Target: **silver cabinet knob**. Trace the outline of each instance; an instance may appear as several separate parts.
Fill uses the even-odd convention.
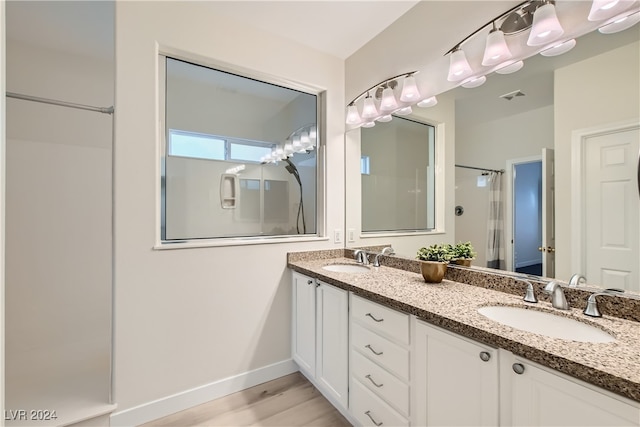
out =
[[[513,371],[517,374],[519,375],[523,374],[525,370],[525,366],[523,364],[519,363],[514,363],[512,366]]]
[[[313,282],[313,280],[309,279],[307,282],[308,285],[311,285]]]
[[[479,355],[480,359],[485,362],[489,361],[491,359],[491,355],[490,353],[486,351],[483,351],[479,353]]]

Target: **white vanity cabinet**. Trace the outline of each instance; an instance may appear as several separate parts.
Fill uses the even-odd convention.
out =
[[[500,350],[501,425],[526,426],[640,426],[640,404],[527,360],[504,350]]]
[[[415,402],[414,421],[416,425],[425,426],[499,426],[498,350],[493,348],[445,331],[416,319],[414,350],[414,384],[413,389]]]
[[[350,414],[361,425],[409,426],[410,412],[410,316],[360,297],[351,293],[350,308]]]
[[[292,336],[292,356],[300,369],[333,404],[346,411],[348,404],[348,292],[293,271],[292,276],[293,303]]]

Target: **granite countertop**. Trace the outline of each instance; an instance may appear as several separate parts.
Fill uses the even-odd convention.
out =
[[[524,285],[520,296],[467,284],[446,280],[439,284],[426,284],[421,274],[390,267],[372,267],[370,272],[353,274],[328,271],[321,267],[330,264],[354,264],[354,260],[338,256],[334,258],[289,260],[288,267],[298,272],[315,278],[387,306],[416,316],[427,322],[492,346],[505,349],[534,362],[541,364],[628,398],[640,403],[640,323],[606,315],[601,318],[587,318],[579,308],[565,311],[555,309],[547,302],[532,304],[523,302]],[[522,331],[493,321],[478,313],[478,308],[490,305],[503,305],[548,311],[584,322],[600,328],[615,336],[616,341],[608,343],[589,343],[565,340]]]

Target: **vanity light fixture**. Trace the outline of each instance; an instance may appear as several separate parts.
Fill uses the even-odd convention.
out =
[[[392,114],[402,115],[411,113],[411,106],[420,100],[421,96],[416,82],[415,75],[418,71],[413,71],[389,78],[371,87],[357,96],[347,105],[346,118],[346,124],[354,126],[371,127],[375,126],[375,122],[387,122],[392,120]],[[394,91],[400,86],[400,82],[402,84],[399,99]],[[360,115],[358,105],[361,101],[362,108]]]
[[[532,27],[527,41],[527,45],[532,46],[538,46],[546,44],[560,37],[564,32],[564,31],[557,17],[555,7],[552,1],[545,1],[543,5],[538,7],[534,13]]]
[[[624,16],[621,18],[617,19],[610,23],[606,24],[598,29],[599,32],[603,34],[611,34],[623,31],[631,27],[640,22],[640,11],[637,11],[629,15]]]
[[[496,27],[495,20],[492,23],[493,28],[489,33],[486,40],[486,45],[482,62],[482,66],[490,66],[499,64],[511,58],[512,56],[511,52],[508,47],[505,39],[504,32]]]
[[[456,46],[451,52],[450,59],[450,63],[448,77],[447,76],[448,81],[454,82],[462,80],[471,75],[473,71],[471,68],[464,52],[460,47],[461,46]]]
[[[611,18],[623,12],[635,3],[635,0],[593,0],[588,17],[588,21],[598,21]]]
[[[317,143],[317,128],[315,124],[307,124],[297,129],[289,135],[283,143],[274,145],[270,154],[263,156],[260,161],[262,164],[271,163],[275,163],[293,156],[296,153],[306,153],[314,150],[315,146]]]

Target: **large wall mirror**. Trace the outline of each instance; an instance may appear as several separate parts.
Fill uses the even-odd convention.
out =
[[[471,241],[478,253],[475,266],[486,267],[491,180],[494,175],[500,175],[503,224],[502,231],[504,269],[567,280],[576,272],[586,276],[588,285],[640,292],[640,210],[638,172],[640,109],[640,30],[637,26],[616,34],[601,34],[596,31],[580,37],[575,48],[566,54],[551,58],[538,55],[527,59],[523,70],[509,75],[491,75],[484,86],[471,89],[456,88],[437,97],[455,103],[455,119],[444,124],[455,125],[455,161],[449,158],[444,166],[455,171],[445,190],[454,193],[455,203],[446,210],[460,206],[463,211],[441,237],[441,241]],[[403,255],[413,257],[418,248],[429,242],[424,239],[403,250]],[[359,163],[359,159],[348,157],[348,168]],[[420,112],[428,120],[430,111]],[[351,217],[347,211],[347,228]]]

